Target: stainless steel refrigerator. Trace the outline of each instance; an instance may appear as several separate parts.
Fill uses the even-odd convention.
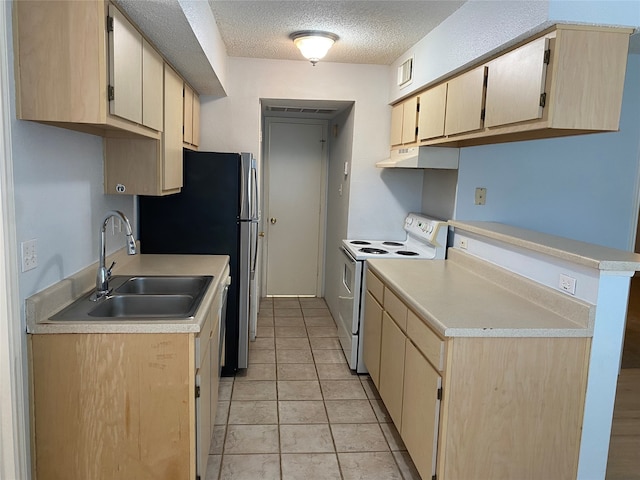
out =
[[[250,153],[193,152],[184,150],[184,184],[180,193],[163,197],[140,196],[138,202],[139,235],[142,254],[224,254],[230,256],[231,283],[228,294],[226,314],[224,325],[225,355],[222,375],[233,375],[237,370],[248,366],[249,321],[258,314],[250,309],[250,295],[255,296],[257,292],[250,292],[256,265],[259,212],[258,197],[258,183],[255,159]]]

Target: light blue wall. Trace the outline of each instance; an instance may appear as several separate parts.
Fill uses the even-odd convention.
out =
[[[485,220],[502,222],[530,229],[621,249],[631,249],[637,211],[637,194],[636,189],[640,151],[640,55],[629,55],[619,132],[594,134],[571,137],[465,148],[461,149],[457,201],[455,218],[462,220]],[[486,206],[474,206],[475,187],[487,187]]]
[[[548,13],[549,20],[567,21],[587,23],[636,26],[640,25],[640,0],[549,0]]]

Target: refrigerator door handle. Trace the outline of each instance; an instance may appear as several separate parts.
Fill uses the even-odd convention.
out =
[[[251,211],[250,216],[251,214],[251,220],[255,221],[259,221],[258,214],[258,202],[257,179],[257,170],[254,165],[251,169]]]
[[[241,154],[240,171],[241,169],[240,200],[240,220],[247,220],[247,195],[248,189],[247,182],[250,181],[247,177],[246,159],[244,154]]]
[[[250,271],[251,275],[251,279],[253,279],[255,275],[257,263],[258,239],[259,238],[258,233],[258,226],[257,222],[252,222],[251,228],[251,232],[253,243],[253,249],[251,261]]]

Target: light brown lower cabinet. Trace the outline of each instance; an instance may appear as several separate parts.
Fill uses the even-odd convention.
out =
[[[423,480],[435,478],[440,480],[481,479],[503,480],[553,478],[576,479],[591,338],[489,337],[440,337],[408,307],[408,320],[406,332],[397,325],[385,308],[373,300],[365,304],[366,309],[373,308],[373,314],[365,310],[365,321],[382,316],[381,340],[367,338],[372,328],[364,326],[364,361],[370,371],[379,368],[379,393]],[[367,285],[381,281],[369,270]],[[384,298],[395,298],[397,294],[387,296],[388,285],[384,284]],[[380,364],[372,364],[378,357]]]
[[[218,391],[218,308],[214,302],[201,334],[185,333],[41,334],[29,335],[30,375],[31,380],[32,478],[36,480],[194,480],[197,474],[204,478]]]
[[[405,364],[405,335],[389,314],[385,311],[383,314],[380,359],[380,380],[379,393],[391,417],[396,425],[400,425],[402,417],[403,393],[404,370]]]
[[[401,425],[402,437],[406,447],[413,459],[417,469],[423,478],[429,478],[436,474],[436,461],[441,391],[441,377],[420,352],[411,342],[407,340],[405,355],[402,421]]]

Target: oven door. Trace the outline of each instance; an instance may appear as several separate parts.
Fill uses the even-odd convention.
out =
[[[339,315],[338,328],[338,335],[343,351],[351,369],[357,369],[359,316],[362,275],[362,268],[363,262],[356,261],[346,249],[342,246],[341,266],[342,276],[339,287],[339,300],[338,311]]]

